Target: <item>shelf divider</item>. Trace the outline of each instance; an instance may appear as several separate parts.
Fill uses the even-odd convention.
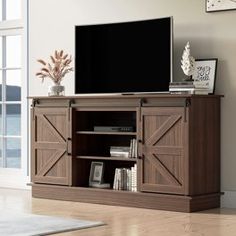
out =
[[[108,132],[92,131],[76,131],[77,134],[83,134],[98,135],[125,135],[136,136],[137,134],[137,132]]]
[[[76,158],[81,159],[99,160],[103,160],[118,161],[126,161],[137,162],[137,158],[133,158],[117,157],[110,157],[94,156],[76,156]]]

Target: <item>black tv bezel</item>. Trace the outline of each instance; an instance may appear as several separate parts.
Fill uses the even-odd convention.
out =
[[[75,65],[76,67],[76,51],[77,53],[76,44],[76,28],[80,26],[85,26],[104,25],[121,24],[137,22],[151,21],[153,20],[170,19],[170,70],[171,68],[170,75],[170,82],[173,82],[173,54],[174,54],[173,50],[174,44],[173,46],[174,40],[173,41],[174,36],[173,27],[174,21],[173,16],[167,16],[169,17],[154,18],[138,20],[120,22],[102,23],[89,24],[77,25],[74,26],[75,38],[74,36],[75,42],[74,40],[75,50],[75,55],[74,57],[75,61]],[[135,92],[115,92],[95,93],[80,93],[76,91],[78,86],[77,81],[77,71],[75,67],[75,73],[74,72],[75,77],[74,82],[74,91],[76,95],[121,95],[140,94],[158,94],[169,93],[169,90],[165,91],[157,91],[143,92],[139,91]]]

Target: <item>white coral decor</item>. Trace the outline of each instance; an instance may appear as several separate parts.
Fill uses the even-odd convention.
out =
[[[193,75],[195,67],[195,61],[194,56],[193,58],[190,54],[190,43],[188,42],[185,47],[184,51],[183,52],[181,63],[182,64],[181,67],[185,75],[189,76]]]

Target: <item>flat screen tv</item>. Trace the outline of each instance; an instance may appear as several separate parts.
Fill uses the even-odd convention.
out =
[[[131,22],[90,25],[75,26],[75,94],[108,93],[138,93],[167,92],[169,89],[169,83],[172,79],[172,17],[165,18],[146,20]]]

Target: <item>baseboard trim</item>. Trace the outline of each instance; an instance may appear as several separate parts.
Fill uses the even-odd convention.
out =
[[[221,198],[221,207],[224,208],[236,208],[236,191],[223,191],[224,193]]]
[[[11,173],[5,174],[0,173],[0,187],[3,188],[23,189],[30,189],[30,187],[26,185],[29,183],[29,177],[27,176],[22,175],[16,172],[15,174],[12,170],[12,175]]]

